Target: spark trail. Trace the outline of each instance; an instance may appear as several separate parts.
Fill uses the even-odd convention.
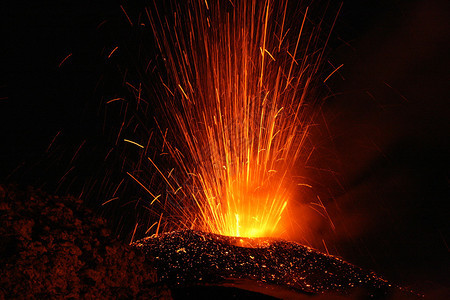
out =
[[[150,193],[171,216],[176,216],[175,227],[187,227],[223,235],[247,237],[278,236],[283,230],[288,209],[297,185],[292,179],[297,163],[308,156],[307,141],[309,128],[314,118],[314,112],[311,108],[316,99],[314,93],[325,44],[319,37],[320,25],[314,26],[308,19],[308,9],[296,13],[295,23],[288,16],[290,9],[288,1],[249,1],[193,0],[179,5],[170,4],[170,16],[162,16],[156,6],[147,8],[146,13],[165,67],[165,74],[160,77],[161,90],[157,101],[162,113],[155,117],[163,138],[163,153],[167,154],[175,167],[168,170],[162,168],[152,159],[148,157],[148,163],[163,179],[169,191],[166,200],[158,199],[157,193]],[[137,177],[133,177],[140,185],[145,186]]]

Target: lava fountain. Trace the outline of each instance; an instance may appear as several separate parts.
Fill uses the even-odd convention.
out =
[[[312,105],[317,99],[313,93],[318,81],[318,73],[327,41],[319,38],[320,25],[313,26],[308,19],[308,9],[297,13],[296,23],[291,24],[287,16],[291,10],[288,1],[204,1],[196,0],[176,5],[171,3],[169,16],[162,16],[157,5],[145,10],[166,72],[159,76],[161,89],[156,102],[161,112],[155,118],[163,138],[161,156],[168,157],[174,168],[162,168],[154,159],[147,157],[149,165],[164,179],[168,191],[164,197],[152,191],[137,172],[129,172],[130,176],[153,196],[152,205],[161,205],[164,215],[176,216],[170,229],[191,228],[222,235],[244,237],[278,237],[284,230],[285,214],[298,183],[291,180],[299,159],[306,159],[310,151],[305,145],[314,116]]]
[[[301,167],[314,150],[310,145],[309,131],[317,115],[318,89],[336,70],[321,80],[320,71],[328,38],[322,39],[321,34],[325,21],[314,24],[308,17],[308,8],[302,11],[293,8],[287,0],[244,1],[194,0],[177,4],[170,3],[166,6],[147,8],[146,12],[165,72],[160,73],[158,85],[162,88],[155,94],[158,113],[155,118],[162,142],[159,155],[142,156],[167,189],[162,193],[155,193],[139,167],[128,175],[154,198],[150,201],[153,210],[161,209],[157,220],[147,231],[156,228],[156,233],[131,244],[152,259],[162,281],[174,287],[194,284],[220,282],[226,279],[248,279],[284,287],[305,293],[346,292],[359,287],[366,289],[371,296],[379,293],[386,295],[393,285],[374,273],[365,271],[342,260],[296,243],[280,240],[290,223],[299,223],[304,216],[288,212],[300,202],[296,188],[303,183],[293,180],[301,176]],[[137,141],[126,140],[147,151],[151,142],[144,146]],[[334,22],[326,28],[331,32]],[[163,220],[165,228],[160,230]]]

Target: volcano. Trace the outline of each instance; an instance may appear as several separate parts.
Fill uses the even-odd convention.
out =
[[[181,230],[145,238],[134,243],[134,247],[143,251],[146,256],[151,259],[158,272],[159,280],[173,288],[187,289],[200,285],[218,285],[241,288],[283,298],[298,298],[319,295],[327,297],[333,296],[352,297],[385,298],[407,296],[412,297],[416,296],[400,287],[396,286],[374,273],[360,268],[344,261],[338,257],[322,253],[309,247],[297,243],[277,239],[249,238],[232,237],[192,230]]]

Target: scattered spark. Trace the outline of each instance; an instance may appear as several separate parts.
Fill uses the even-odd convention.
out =
[[[189,100],[189,98],[181,86],[182,85],[178,85],[178,86],[186,99]]]
[[[127,139],[124,139],[124,141],[129,143],[132,144],[133,144],[143,149],[145,148],[145,147],[138,143]]]
[[[61,131],[58,131],[58,132],[54,137],[49,145],[46,150],[46,154],[48,152],[54,143],[56,139],[61,133]]]
[[[106,102],[106,104],[107,104],[118,101],[125,101],[125,99],[123,98],[115,98],[113,99],[112,99]]]
[[[83,140],[83,141],[77,149],[72,158],[70,162],[71,165],[76,158],[79,152],[86,142],[86,140]]]
[[[147,233],[150,232],[150,231],[154,226],[158,224],[158,222],[154,222],[146,231],[145,234],[149,234]]]
[[[326,216],[333,230],[337,229],[336,228],[330,216],[329,215],[327,210],[325,206],[318,195],[315,197],[317,197],[318,203],[313,203],[311,204],[319,206],[322,209]]]
[[[102,206],[106,205],[106,204],[111,202],[115,200],[118,200],[119,198],[120,197],[115,197],[113,198],[112,198],[108,200],[103,203],[102,202]]]
[[[123,184],[124,180],[123,178],[116,188],[113,194],[113,196],[114,198],[117,193],[122,184]]]
[[[333,74],[341,68],[344,64],[342,64],[338,67],[325,78],[323,82],[325,83]]]
[[[296,184],[299,186],[304,186],[310,188],[312,188],[312,186],[308,184],[302,183]]]
[[[117,145],[119,142],[121,134],[125,124],[125,122],[122,122],[122,123],[119,130],[115,144]]]
[[[326,251],[327,255],[331,255],[330,254],[328,250],[328,248],[324,239],[322,239],[322,242]]]
[[[122,5],[120,5],[120,7],[127,19],[131,26],[133,26],[133,22],[131,20],[129,16]]]
[[[143,183],[142,183],[131,174],[132,173],[127,172],[127,176],[128,175],[143,188],[147,191],[146,192],[150,194],[153,198],[156,198],[156,196],[152,193],[150,191],[147,187],[145,187]]]
[[[68,54],[59,64],[58,67],[61,68],[61,67],[66,61],[68,59],[72,56],[72,53]]]
[[[409,100],[402,94],[396,89],[391,86],[391,85],[386,82],[383,83],[395,92],[404,100],[407,102],[409,102]]]
[[[270,52],[266,49],[265,50],[265,51],[270,57],[274,62],[275,60],[275,59]]]
[[[163,212],[160,216],[157,227],[156,231],[155,236],[158,236],[159,231],[162,218],[163,214]]]
[[[137,222],[134,228],[132,236],[129,244],[131,245],[133,242],[137,227],[138,227],[138,223]]]
[[[96,28],[96,30],[98,30],[109,21],[106,20],[104,20],[98,24]]]
[[[139,106],[141,102],[142,85],[140,82],[139,85],[137,100],[137,106]]]
[[[109,59],[118,48],[118,46],[116,46],[109,54],[107,58]]]
[[[150,204],[152,205],[154,202],[158,200],[158,198],[162,195],[160,194],[154,198]]]
[[[74,168],[73,165],[61,178],[58,182],[58,188],[62,183],[62,181],[63,183],[65,179],[68,175]]]

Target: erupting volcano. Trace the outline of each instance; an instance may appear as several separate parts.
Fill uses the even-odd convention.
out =
[[[285,213],[302,200],[293,199],[298,183],[292,177],[301,175],[301,166],[313,149],[308,143],[309,131],[317,112],[313,109],[318,99],[317,90],[333,73],[323,79],[319,72],[328,38],[321,39],[321,24],[315,25],[308,18],[308,8],[295,14],[298,18],[288,15],[289,2],[254,1],[188,1],[184,7],[176,6],[171,16],[160,17],[158,8],[145,10],[167,73],[159,77],[163,90],[157,95],[161,115],[154,117],[163,140],[160,156],[167,156],[173,167],[166,171],[151,157],[146,158],[165,183],[167,192],[163,194],[155,193],[139,178],[140,170],[128,174],[152,196],[151,204],[163,209],[159,219],[149,230],[155,226],[156,233],[133,244],[155,263],[161,281],[171,286],[183,286],[202,283],[215,283],[230,279],[248,279],[275,285],[302,293],[348,292],[357,287],[367,289],[371,295],[384,294],[393,286],[373,273],[366,272],[339,259],[298,244],[278,240],[286,231],[286,226],[304,216]],[[165,222],[166,230],[159,231],[164,213],[176,223]],[[138,141],[126,140],[144,149]],[[291,19],[300,20],[300,24],[292,23]]]
[[[415,298],[405,285],[434,299],[449,299],[448,199],[449,107],[448,102],[449,0],[352,1],[278,0],[205,0],[61,1],[32,2],[10,1],[0,13],[4,28],[5,82],[0,82],[1,162],[0,176],[0,299],[31,298],[190,298],[223,299],[269,295],[282,299],[374,298]]]
[[[319,73],[327,40],[319,34],[322,24],[313,25],[309,19],[308,8],[291,15],[289,1],[192,1],[172,7],[172,15],[161,17],[158,9],[145,9],[165,67],[165,73],[159,77],[161,89],[157,96],[160,112],[155,118],[162,137],[160,156],[169,156],[166,171],[154,159],[147,157],[148,163],[166,183],[166,193],[154,192],[150,183],[146,183],[140,169],[128,174],[154,198],[150,200],[154,209],[162,208],[164,215],[176,216],[172,224],[165,224],[169,229],[190,228],[223,235],[245,237],[279,237],[288,223],[286,211],[294,204],[293,197],[297,185],[303,183],[292,180],[294,175],[301,175],[300,167],[312,150],[307,146],[308,130],[315,117],[314,105],[317,100],[316,89],[322,79]],[[143,142],[131,141],[144,149]]]

